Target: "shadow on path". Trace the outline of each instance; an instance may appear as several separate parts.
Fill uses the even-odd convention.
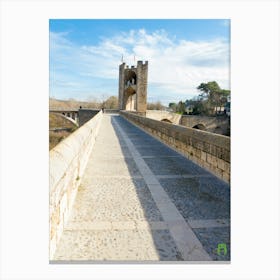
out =
[[[210,220],[225,219],[230,220],[230,186],[219,179],[154,138],[140,129],[130,123],[120,116],[112,116],[111,122],[122,149],[123,156],[132,179],[139,201],[141,204],[144,214],[143,222],[148,222],[150,232],[153,238],[154,245],[161,261],[182,261],[183,259],[176,245],[148,188],[143,178],[139,175],[139,171],[115,122],[119,125],[144,160],[172,201],[187,223],[190,220]],[[213,260],[217,260],[226,261],[230,260],[230,227],[203,227],[192,228],[197,237]],[[218,243],[226,243],[228,250],[226,255],[218,255],[216,250]]]

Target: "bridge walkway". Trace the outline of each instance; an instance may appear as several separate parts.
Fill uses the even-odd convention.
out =
[[[104,114],[99,133],[79,188],[69,221],[63,233],[54,258],[57,261],[198,261],[206,261],[217,260],[226,261],[230,259],[230,220],[229,186],[138,128],[131,124],[119,115],[110,115]],[[219,243],[227,244],[227,253],[218,255],[216,249]]]

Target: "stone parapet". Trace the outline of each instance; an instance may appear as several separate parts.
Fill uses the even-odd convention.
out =
[[[138,126],[187,157],[189,159],[195,162],[226,182],[230,182],[230,137],[199,130],[178,125],[171,124],[143,117],[139,115],[130,113],[125,111],[121,111],[120,114],[129,121]]]
[[[49,178],[50,190],[49,195],[50,211],[49,215],[50,219],[50,237],[50,242],[49,246],[50,260],[52,260],[58,243],[66,223],[76,195],[80,180],[83,174],[98,133],[102,117],[103,115],[101,110],[91,119],[51,150],[49,156]]]
[[[174,124],[180,124],[180,122],[182,115],[171,112],[158,110],[147,110],[146,113],[146,117],[152,119],[161,121],[162,120],[167,119]]]

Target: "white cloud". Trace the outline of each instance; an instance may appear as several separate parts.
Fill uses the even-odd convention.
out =
[[[149,96],[152,98],[172,94],[173,101],[185,96],[189,97],[197,94],[196,88],[200,83],[214,80],[217,81],[222,88],[229,88],[229,43],[221,39],[217,39],[210,41],[198,41],[176,40],[163,30],[150,33],[143,29],[138,30],[132,30],[126,33],[122,32],[111,38],[103,38],[97,45],[89,46],[79,46],[67,40],[67,33],[50,33],[51,44],[50,48],[54,71],[70,71],[81,77],[89,77],[102,79],[106,79],[116,82],[116,95],[118,86],[118,67],[121,62],[122,55],[126,63],[130,65],[134,64],[134,54],[137,60],[149,60],[149,66],[148,80],[149,84]],[[78,81],[72,81],[72,83],[80,83]]]
[[[230,19],[223,19],[225,20],[221,21],[221,24],[224,26],[230,26]]]

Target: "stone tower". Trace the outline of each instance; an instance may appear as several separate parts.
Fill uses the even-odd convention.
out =
[[[142,113],[146,113],[147,103],[147,88],[148,66],[148,60],[143,64],[142,60],[137,62],[137,67],[133,66],[130,67],[123,62],[119,67],[119,106],[120,110],[136,111]]]

